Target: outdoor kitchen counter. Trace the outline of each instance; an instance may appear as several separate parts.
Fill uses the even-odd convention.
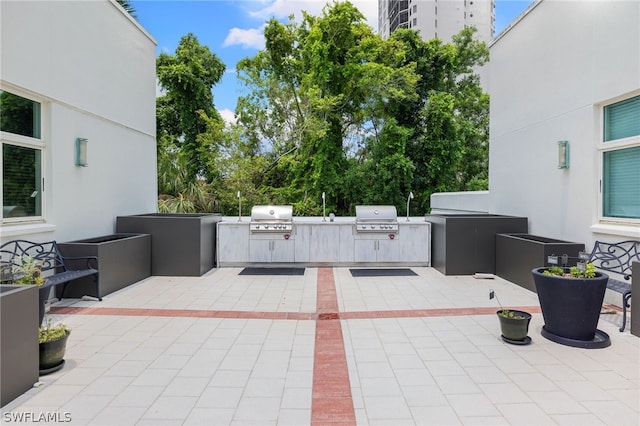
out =
[[[326,265],[345,266],[431,266],[431,223],[426,221],[424,217],[398,217],[398,232],[358,233],[355,228],[356,217],[335,217],[332,222],[327,215],[324,222],[322,216],[292,218],[293,227],[291,232],[279,233],[255,233],[250,230],[251,217],[225,216],[217,225],[217,267],[262,266],[322,266]]]

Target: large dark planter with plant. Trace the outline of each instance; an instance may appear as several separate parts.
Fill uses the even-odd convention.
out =
[[[215,265],[215,259],[216,223],[221,221],[221,214],[175,214],[152,213],[148,214],[128,216],[119,216],[116,220],[116,232],[150,234],[152,247],[151,268],[152,276],[200,276],[212,269]]]
[[[38,330],[37,315],[38,287],[30,285],[0,285],[0,406],[4,406],[31,388],[38,380]]]
[[[530,234],[505,233],[496,235],[496,275],[531,291],[536,291],[531,271],[535,267],[546,263],[548,256],[553,255],[561,256],[566,254],[570,257],[568,265],[573,267],[580,251],[584,251],[584,244],[558,240]]]
[[[59,250],[66,257],[72,257],[93,256],[97,257],[97,268],[99,272],[100,291],[101,295],[96,294],[96,289],[92,276],[82,278],[69,283],[65,291],[64,297],[80,298],[86,295],[98,298],[119,290],[151,276],[151,236],[147,234],[127,233],[118,233],[109,235],[74,241],[58,243]],[[72,268],[76,266],[72,260],[68,260],[67,264]],[[56,290],[59,298],[62,291],[61,285]],[[86,261],[77,264],[78,267],[84,267]]]
[[[608,280],[608,275],[596,271],[594,278],[578,278],[548,275],[542,273],[546,268],[534,268],[532,272],[545,324],[541,333],[545,338],[564,345],[583,348],[602,348],[610,345],[610,339],[607,333],[597,329],[599,319]]]
[[[531,338],[528,337],[528,329],[532,317],[530,313],[517,310],[502,309],[496,312],[500,322],[502,338],[505,342],[513,344],[525,345],[531,343]]]
[[[429,214],[424,218],[433,225],[431,238],[432,244],[432,266],[445,275],[472,275],[476,273],[495,273],[496,262],[495,255],[496,234],[503,233],[528,233],[528,221],[527,217],[521,217],[486,214]]]

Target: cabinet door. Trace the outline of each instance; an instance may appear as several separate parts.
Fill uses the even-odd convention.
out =
[[[393,262],[402,261],[402,259],[399,259],[399,252],[398,247],[401,243],[397,237],[392,240],[390,239],[381,239],[377,241],[376,252],[377,252],[376,256],[377,261],[388,262]]]
[[[218,262],[222,263],[226,262],[231,263],[246,263],[249,259],[249,223],[245,225],[233,224],[219,224],[217,230],[217,237],[218,243],[217,252]]]
[[[250,262],[258,262],[262,263],[271,262],[272,254],[272,239],[251,239],[249,243],[249,258]]]
[[[305,263],[310,261],[310,249],[311,227],[305,224],[303,225],[297,225],[295,228],[295,240],[294,245],[295,247],[294,262]]]
[[[338,227],[333,225],[328,224],[326,225],[315,225],[311,226],[310,245],[309,257],[311,262],[338,262],[340,257],[340,252],[338,244],[340,236],[340,231]]]
[[[357,239],[354,241],[355,253],[355,262],[373,262],[377,260],[377,240],[365,239]]]
[[[354,232],[354,226],[349,224],[350,225],[339,225],[339,261],[345,263],[353,263],[355,258],[354,251],[354,243],[355,239]]]
[[[399,261],[408,262],[417,262],[428,265],[430,258],[429,253],[430,249],[429,226],[423,225],[401,225],[399,237],[400,237],[401,241],[399,253]]]
[[[285,240],[287,239],[273,239],[271,246],[271,262],[285,262],[290,263],[294,262],[295,256],[295,244],[293,239]]]

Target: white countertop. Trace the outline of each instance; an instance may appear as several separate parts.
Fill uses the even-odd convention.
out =
[[[292,220],[294,224],[325,224],[329,225],[334,224],[338,225],[345,224],[355,224],[356,218],[352,216],[348,217],[336,216],[332,223],[327,215],[324,222],[322,216],[294,216]],[[242,216],[240,222],[238,216],[223,216],[221,222],[225,223],[244,224],[250,225],[251,217],[249,216]],[[411,217],[408,223],[406,217],[398,217],[398,222],[400,225],[409,223],[410,224],[420,223],[421,224],[427,223],[425,216]]]

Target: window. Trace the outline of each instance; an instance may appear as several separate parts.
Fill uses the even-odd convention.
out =
[[[640,155],[640,95],[604,106],[603,113],[602,180],[602,216],[613,220],[628,219],[640,219]]]
[[[14,94],[6,91],[0,91],[0,121],[2,160],[0,168],[2,177],[0,196],[2,211],[0,219],[3,223],[38,219],[42,218],[42,156],[43,142],[41,138],[41,122],[40,103]]]

